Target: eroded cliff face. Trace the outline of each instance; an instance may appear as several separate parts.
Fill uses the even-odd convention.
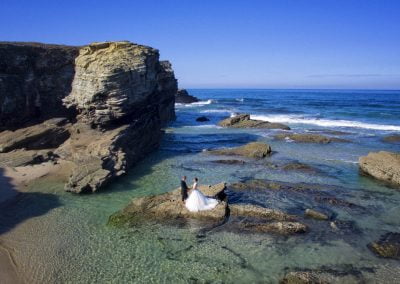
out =
[[[170,62],[164,61],[160,62],[158,50],[128,42],[95,43],[82,47],[73,62],[63,67],[67,69],[73,67],[68,77],[64,71],[62,78],[58,78],[65,86],[55,92],[56,97],[50,97],[48,102],[43,96],[44,103],[40,106],[48,117],[63,116],[68,111],[78,114],[57,127],[57,131],[48,131],[49,135],[60,132],[60,127],[69,133],[62,139],[44,139],[41,130],[48,122],[31,126],[28,130],[8,131],[0,134],[0,145],[8,145],[0,150],[0,157],[7,154],[7,160],[12,161],[12,153],[6,149],[12,149],[18,157],[23,157],[24,166],[38,163],[37,155],[30,152],[26,156],[20,140],[33,142],[37,151],[50,150],[51,154],[46,156],[42,161],[68,165],[65,190],[75,192],[94,192],[108,183],[114,178],[123,174],[134,164],[158,147],[162,134],[161,128],[175,117],[174,107],[177,84]],[[0,95],[3,99],[11,96],[29,96],[30,92],[21,94],[15,92],[11,95],[2,91]],[[2,112],[2,123],[9,124],[12,119],[10,115]],[[10,73],[3,84],[9,86],[13,84]],[[33,73],[34,80],[47,83],[39,78]],[[50,88],[58,88],[49,79]],[[39,138],[47,143],[35,143]],[[51,55],[56,58],[59,51]],[[52,45],[46,53],[51,53]],[[60,141],[56,145],[53,141]],[[40,48],[46,49],[46,45]],[[25,69],[21,66],[21,72]],[[55,74],[52,78],[57,79]],[[51,72],[46,70],[46,74]]]
[[[36,43],[0,42],[0,131],[6,129],[14,129],[29,124],[42,121],[55,116],[70,116],[66,109],[62,103],[62,99],[70,93],[71,89],[71,84],[74,77],[74,61],[78,53],[79,47],[56,45],[49,45]]]

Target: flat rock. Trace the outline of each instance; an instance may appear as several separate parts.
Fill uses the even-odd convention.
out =
[[[209,153],[215,155],[225,155],[230,156],[232,155],[243,156],[251,158],[264,158],[270,155],[272,151],[271,146],[265,143],[257,142],[252,142],[243,146],[232,148],[219,149],[207,151]]]
[[[379,180],[392,184],[396,185],[400,185],[400,154],[392,152],[381,151],[379,152],[370,152],[367,156],[359,157],[359,166],[362,172],[371,176]]]
[[[266,208],[254,205],[248,204],[231,204],[229,206],[231,215],[235,216],[252,217],[261,219],[265,220],[282,221],[294,221],[298,218],[296,216],[287,214],[282,211],[275,209]]]
[[[210,210],[195,212],[191,212],[186,209],[185,205],[181,200],[180,188],[163,194],[133,199],[131,203],[122,210],[111,215],[109,219],[109,224],[120,226],[124,224],[132,224],[137,221],[144,220],[169,221],[179,219],[196,219],[215,222],[216,221],[222,222],[225,218],[227,213],[227,204],[225,201],[221,201],[214,209]],[[214,196],[220,194],[225,189],[225,185],[223,183],[212,186],[200,186],[199,189],[207,196]]]
[[[30,165],[39,164],[47,161],[56,159],[56,157],[52,151],[44,150],[15,150],[10,152],[4,153],[0,153],[0,167],[17,167]]]
[[[333,142],[349,142],[348,140],[339,138],[332,137],[328,137],[323,135],[315,134],[303,134],[285,133],[281,133],[276,135],[275,134],[274,138],[280,140],[285,140],[289,139],[300,143],[310,143],[327,144]]]
[[[23,148],[29,150],[45,149],[56,148],[69,138],[70,134],[67,128],[59,125],[65,124],[65,119],[60,118],[58,119],[51,119],[42,123],[12,131],[3,131],[0,135],[0,153],[8,152],[17,149]]]
[[[200,101],[195,97],[190,95],[187,91],[188,90],[182,89],[178,89],[175,96],[175,102],[178,103],[188,104],[196,102]]]
[[[219,122],[218,125],[222,127],[239,128],[259,128],[274,129],[291,130],[289,129],[291,128],[286,125],[279,123],[273,123],[265,121],[251,119],[249,114],[241,114],[233,117],[227,118]]]
[[[372,251],[377,255],[381,257],[387,258],[391,258],[395,259],[400,260],[400,233],[392,233],[392,232],[381,236],[381,238],[377,241],[371,242],[373,243],[368,244],[368,248]]]

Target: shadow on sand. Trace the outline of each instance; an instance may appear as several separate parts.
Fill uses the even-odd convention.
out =
[[[36,192],[20,192],[16,190],[10,179],[4,175],[4,169],[0,168],[0,235],[11,230],[20,223],[30,218],[40,216],[61,205],[59,199],[56,195]]]

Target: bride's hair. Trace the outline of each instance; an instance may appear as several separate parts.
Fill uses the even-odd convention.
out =
[[[197,182],[198,182],[198,178],[196,177],[193,179]]]

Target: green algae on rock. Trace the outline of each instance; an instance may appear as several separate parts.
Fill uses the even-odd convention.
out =
[[[265,143],[257,142],[252,142],[243,146],[231,148],[228,148],[212,150],[207,151],[207,153],[215,155],[238,156],[243,156],[251,158],[264,158],[270,155],[272,151],[271,146]]]

